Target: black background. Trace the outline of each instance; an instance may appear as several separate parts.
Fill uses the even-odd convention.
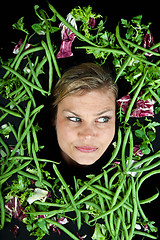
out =
[[[57,0],[55,1],[51,0],[50,3],[56,8],[59,13],[65,17],[69,12],[72,8],[78,5],[82,6],[86,6],[91,5],[94,12],[99,13],[103,16],[108,16],[106,25],[109,30],[114,31],[116,25],[121,18],[128,19],[128,20],[137,15],[143,15],[144,23],[153,22],[150,28],[154,36],[155,42],[160,42],[160,24],[159,3],[151,1],[111,1],[97,0],[93,1],[83,0],[74,0],[63,1]],[[16,22],[20,17],[24,16],[26,26],[31,33],[30,25],[37,22],[37,18],[34,12],[34,5],[37,4],[48,11],[47,5],[45,1],[31,0],[22,1],[17,0],[13,1],[6,1],[8,0],[1,2],[0,29],[0,56],[7,57],[7,58],[13,56],[12,53],[15,43],[17,43],[22,33],[12,30],[12,24]],[[146,214],[150,220],[156,221],[156,226],[160,228],[160,212],[159,208],[160,202],[160,198],[152,203],[148,204],[144,206]],[[143,197],[148,197],[156,193],[158,187],[160,191],[160,179],[159,175],[154,176],[145,183],[143,189]],[[6,239],[12,239],[13,236],[10,230],[14,223],[19,224],[15,219],[11,224],[6,226],[4,230],[0,232],[0,237],[2,240]],[[34,239],[36,238],[30,237],[26,229],[23,226],[20,230],[20,234],[17,238],[18,240],[29,239]],[[159,150],[160,142],[160,128],[157,128],[158,135],[154,144],[155,151]],[[63,239],[67,240],[69,238],[61,236],[62,237],[58,238],[58,235],[54,235],[57,236],[53,239]],[[160,117],[157,115],[155,121],[159,121]],[[53,235],[52,233],[52,237],[49,237],[45,239],[52,239]]]

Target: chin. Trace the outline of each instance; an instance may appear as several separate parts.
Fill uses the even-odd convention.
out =
[[[94,158],[90,159],[85,159],[84,161],[84,157],[83,159],[76,159],[74,160],[77,164],[82,165],[88,165],[86,166],[94,164],[99,158],[93,159]]]

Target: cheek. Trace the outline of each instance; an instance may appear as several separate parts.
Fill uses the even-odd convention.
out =
[[[74,136],[73,131],[68,125],[65,119],[58,118],[56,124],[56,128],[57,136],[59,144],[59,145],[66,144],[69,142],[71,142],[73,137]]]
[[[100,137],[101,143],[103,144],[104,148],[105,146],[108,147],[112,141],[114,137],[115,133],[115,123],[113,123],[111,124],[104,129],[100,135]]]

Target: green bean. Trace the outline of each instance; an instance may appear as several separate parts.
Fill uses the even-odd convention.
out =
[[[91,186],[93,186],[94,187],[112,196],[115,194],[110,190],[107,188],[97,184],[98,185],[95,184]]]
[[[48,92],[47,92],[41,88],[35,85],[30,82],[17,72],[9,67],[7,66],[2,65],[3,68],[7,70],[8,70],[15,75],[23,82],[32,88],[36,90],[41,92],[42,93],[48,94]]]
[[[7,145],[1,137],[0,138],[0,142],[4,148],[6,152],[7,157],[9,157],[10,153],[10,151]]]
[[[61,74],[58,66],[57,61],[55,57],[55,56],[51,42],[50,35],[48,27],[48,22],[45,16],[45,15],[44,13],[44,17],[46,25],[46,36],[48,47],[50,51],[51,55],[54,65],[56,71],[59,78],[61,78]]]
[[[128,239],[131,240],[133,237],[134,232],[137,218],[137,205],[136,192],[135,183],[133,177],[131,177],[132,187],[132,193],[133,207],[133,211],[132,222],[131,227],[129,232],[129,236]]]
[[[33,76],[32,75],[32,79],[33,77],[38,87],[42,89],[42,86],[39,81],[33,68],[32,63],[28,55],[27,57],[28,61],[31,72]],[[44,95],[43,91],[42,94]]]
[[[116,49],[109,48],[105,48],[98,46],[99,47],[89,46],[82,46],[78,47],[74,47],[77,49],[86,49],[93,50],[98,51],[96,50],[100,51],[114,54],[126,55],[126,53],[124,51]]]
[[[109,189],[112,189],[113,182],[116,178],[118,176],[122,173],[118,171],[119,172],[117,172],[110,178],[109,185]]]
[[[37,107],[38,108],[33,109],[31,113],[30,112],[30,117],[34,115],[35,114],[36,114],[41,111],[41,110],[44,106],[45,105],[41,105]]]
[[[36,76],[38,76],[40,72],[40,71],[43,66],[47,61],[47,58],[45,57],[43,57],[42,61],[38,64],[36,70],[35,69],[36,73]]]
[[[109,189],[108,188],[109,186],[108,183],[109,185],[108,180],[108,175],[105,169],[103,172],[104,174],[104,176],[105,188]]]
[[[27,127],[29,120],[30,111],[31,107],[31,102],[32,104],[31,99],[30,102],[29,100],[26,108],[25,121],[25,129]],[[27,136],[27,146],[28,154],[30,157],[31,153],[31,140],[30,131],[28,131]]]
[[[31,100],[35,109],[36,106],[36,103],[34,98],[28,86],[27,87],[27,83],[26,85],[23,81],[22,83],[23,87],[24,87],[26,92]]]
[[[155,159],[156,158],[160,158],[160,150],[158,151],[153,155],[146,158],[142,160],[141,160],[134,164],[133,169],[138,167],[147,162],[149,162]],[[131,169],[132,171],[132,168]]]
[[[29,120],[30,111],[31,107],[31,100],[29,100],[25,111],[25,126],[26,128]]]
[[[112,208],[115,204],[117,200],[119,194],[123,185],[124,181],[126,180],[126,176],[124,175],[122,175],[122,178],[120,183],[116,191],[112,200],[112,205],[111,206]]]
[[[1,185],[0,188],[0,202],[1,216],[1,220],[0,229],[3,229],[5,221],[5,212],[4,201],[1,190]]]
[[[36,52],[43,50],[44,49],[40,46],[38,47],[32,48],[25,51],[20,55],[18,59],[14,69],[15,69],[16,72],[21,62],[26,55]]]
[[[155,66],[157,65],[153,63],[148,61],[143,58],[141,58],[134,54],[129,50],[130,49],[126,47],[123,42],[120,36],[119,29],[119,25],[117,25],[116,30],[116,36],[119,43],[122,48],[128,55],[137,60],[141,62],[145,62],[143,63],[151,65]]]
[[[148,89],[152,95],[156,100],[160,105],[160,97],[150,88],[148,88]]]
[[[13,91],[9,93],[8,98],[10,98],[14,95],[18,94],[18,97],[20,93],[23,88],[23,86],[20,86],[19,88],[14,91]]]
[[[87,201],[94,197],[96,194],[97,193],[92,193],[90,194],[89,194],[85,197],[84,197],[76,203],[77,206],[82,204],[86,202],[84,201]]]
[[[0,110],[6,112],[8,114],[12,115],[16,117],[22,118],[22,115],[17,112],[10,110],[6,108],[0,106]]]
[[[116,157],[118,153],[121,146],[122,135],[120,127],[119,126],[118,133],[118,138],[117,145],[113,152],[112,151],[112,155],[110,159],[107,164],[103,167],[101,168],[103,169],[109,166],[110,163],[111,165],[111,163]]]
[[[79,215],[77,207],[75,201],[71,192],[67,184],[58,170],[57,166],[54,164],[53,163],[53,168],[57,176],[61,182],[65,189],[68,194],[69,197],[73,207],[74,208],[77,215],[77,216]],[[80,228],[81,224],[81,222],[79,222],[79,217],[77,220],[78,228]]]
[[[39,148],[38,141],[35,128],[33,125],[31,126],[32,134],[33,138],[35,147],[35,151],[38,152]]]
[[[66,208],[70,206],[69,204],[62,204],[47,202],[37,201],[33,202],[38,205],[46,206],[57,207],[62,208]]]
[[[96,185],[92,185],[92,187],[94,187],[106,193],[111,195],[112,197],[114,194],[114,193],[108,189],[103,187],[103,186]],[[133,212],[132,205],[128,203],[124,203],[124,206],[123,207],[131,212]],[[122,199],[119,195],[118,199],[121,201]],[[107,200],[109,200],[113,199],[111,198],[109,199]]]
[[[97,47],[97,45],[84,36],[80,33],[71,25],[61,16],[51,4],[49,4],[49,7],[53,13],[57,16],[60,21],[64,23],[63,24],[73,32],[77,36],[82,40],[92,45]]]
[[[31,148],[31,138],[30,131],[28,131],[27,136],[27,150],[28,154],[27,152],[28,156],[31,156],[32,149]]]
[[[103,197],[102,197],[99,195],[98,194],[99,201],[101,208],[101,210],[104,214],[105,210],[105,206],[104,202]],[[108,219],[106,215],[104,218],[105,225],[107,229],[111,235],[112,236],[111,228],[110,230]]]
[[[142,50],[144,53],[151,53],[151,54],[156,56],[160,56],[160,53],[155,52],[149,49],[144,48],[139,45],[136,44],[127,40],[128,39],[123,39],[121,40],[128,44],[132,46],[137,48],[138,49]]]
[[[14,174],[18,172],[22,169],[29,165],[31,161],[28,161],[26,162],[15,169],[7,173],[2,176],[0,176],[0,180],[3,179],[8,178],[6,177],[10,177]]]
[[[125,69],[128,65],[132,58],[131,56],[128,56],[126,60],[126,62],[125,60],[123,64],[116,75],[115,84],[119,78],[124,71]]]
[[[36,155],[35,147],[35,143],[32,143],[32,152],[34,161],[38,172],[38,176],[41,183],[42,180],[42,175],[38,160],[38,159]]]
[[[13,162],[12,160],[11,164],[9,164],[9,166],[6,168],[5,172],[3,174],[6,174],[6,173],[10,172],[14,165],[17,164],[17,161],[15,161]],[[6,162],[6,164],[3,164],[7,166],[7,163],[8,161]],[[7,159],[8,160],[8,159]]]
[[[9,157],[8,160],[14,160],[12,159],[19,160],[33,160],[33,157],[29,156],[12,156],[14,157]],[[57,164],[59,163],[55,162],[52,160],[38,158],[37,157],[38,161],[45,162],[49,162],[53,164],[53,163]]]
[[[7,117],[8,113],[4,113],[0,118],[0,123],[2,121]]]
[[[64,193],[63,189],[58,190],[60,191],[64,202],[67,204],[68,204],[68,202]]]
[[[122,214],[119,208],[117,211],[117,213],[118,215],[121,220],[122,225],[124,232],[125,233],[122,232],[121,234],[122,238],[124,233],[125,236],[125,240],[128,240],[128,232],[126,224],[125,219]]]
[[[34,175],[20,170],[18,173],[19,174],[26,177],[34,180],[38,180],[38,177]],[[42,179],[42,183],[48,187],[52,189],[52,185],[48,182],[47,181]]]
[[[112,197],[107,195],[106,196],[106,192],[105,194],[100,191],[92,186],[91,186],[86,183],[84,183],[88,186],[86,187],[92,191],[92,192],[97,194],[101,196],[106,199],[111,200],[112,200]]]
[[[110,209],[104,213],[100,215],[99,216],[94,218],[95,219],[90,220],[90,223],[98,220],[99,219],[104,217],[105,216],[106,216],[111,213],[115,211],[123,205],[129,196],[131,191],[131,184],[130,184],[127,191],[126,192],[126,193],[123,199],[121,200],[123,201],[118,202],[115,206],[115,201],[113,202],[112,200],[112,204],[111,209]]]
[[[157,198],[158,198],[159,194],[159,190],[157,193],[150,197],[146,199],[142,200],[140,200],[140,204],[144,204],[149,203],[153,201]]]
[[[137,231],[135,229],[134,234],[142,236],[153,239],[158,239],[158,238],[150,234],[145,232]]]
[[[50,94],[53,80],[53,68],[51,59],[51,55],[45,42],[43,40],[42,42],[42,46],[44,47],[48,61],[49,67],[49,92]]]
[[[109,220],[110,226],[111,235],[113,236],[113,239],[115,239],[116,234],[113,221],[113,213],[115,212],[111,212],[109,216]]]
[[[25,122],[25,118],[23,118],[19,125],[17,137],[18,137],[18,142],[20,138],[21,137],[24,126]]]
[[[144,181],[151,176],[152,176],[156,174],[160,174],[160,169],[158,169],[153,171],[152,171],[147,174],[141,178],[138,184],[138,189],[139,189]]]
[[[15,64],[19,59],[20,56],[25,46],[27,39],[28,36],[26,36],[24,41],[21,46],[18,53],[11,64],[10,67],[13,68]],[[10,71],[7,71],[4,76],[3,79],[7,79],[5,78],[9,75]]]
[[[116,232],[115,233],[115,240],[119,239],[118,238],[118,235],[120,234],[118,234],[120,230],[121,220],[122,219],[118,218],[117,221],[115,228]]]
[[[23,156],[12,156],[14,157],[10,157],[7,159],[11,161],[14,160],[23,160],[21,161],[26,160],[33,160],[33,157]]]
[[[129,170],[129,171],[134,172],[142,172],[152,170],[154,168],[155,168],[160,165],[160,161],[159,161],[157,162],[156,162],[153,164],[146,167],[144,167],[142,168]]]
[[[71,236],[69,237],[75,240],[79,240],[79,238],[78,238],[72,233],[62,225],[55,221],[48,219],[46,219],[46,222],[50,224],[52,224],[56,226],[63,231],[69,236]]]
[[[16,152],[21,145],[28,132],[32,125],[35,119],[36,115],[34,115],[31,120],[27,127],[23,133],[21,137],[14,148],[14,149],[11,154],[11,157],[15,155]]]
[[[101,212],[101,209],[99,205],[95,203],[90,201],[86,201],[85,204],[88,205],[94,208],[95,209],[90,208],[92,209],[89,211],[94,211],[99,210],[97,211]]]
[[[128,171],[132,163],[133,151],[133,135],[131,130],[129,133],[129,140],[130,144],[129,151],[129,158],[128,159],[126,171]]]
[[[133,97],[129,106],[126,114],[125,121],[127,123],[130,117],[130,116],[133,106],[134,105],[137,98],[140,92],[146,77],[147,73],[147,71],[146,71],[140,80],[140,82],[139,86],[138,86],[136,91]]]
[[[82,194],[82,192],[86,190],[88,185],[90,185],[97,181],[98,180],[102,177],[104,173],[102,173],[96,176],[88,182],[87,181],[87,185],[83,185],[77,192],[74,196],[74,200],[75,200],[80,196],[78,195]]]
[[[65,212],[69,212],[71,210],[69,207],[66,209],[62,209],[64,208],[50,211],[45,212],[47,211],[43,211],[37,212],[39,211],[33,212],[27,212],[27,214],[36,216],[41,215],[47,215],[45,218],[45,219],[50,218],[58,214],[61,214]]]
[[[122,155],[121,153],[122,157],[121,158],[123,171],[126,172],[126,159],[125,154],[126,146],[128,142],[128,140],[131,130],[131,126],[128,126],[127,130],[126,130],[122,146]]]

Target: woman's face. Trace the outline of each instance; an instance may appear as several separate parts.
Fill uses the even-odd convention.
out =
[[[112,141],[115,133],[115,97],[112,91],[107,89],[100,90],[94,90],[83,93],[85,94],[76,93],[66,97],[58,104],[56,123],[56,127],[57,135],[58,142],[63,154],[64,159],[70,164],[74,161],[80,164],[84,165],[88,165],[92,164],[100,158],[108,147]]]

